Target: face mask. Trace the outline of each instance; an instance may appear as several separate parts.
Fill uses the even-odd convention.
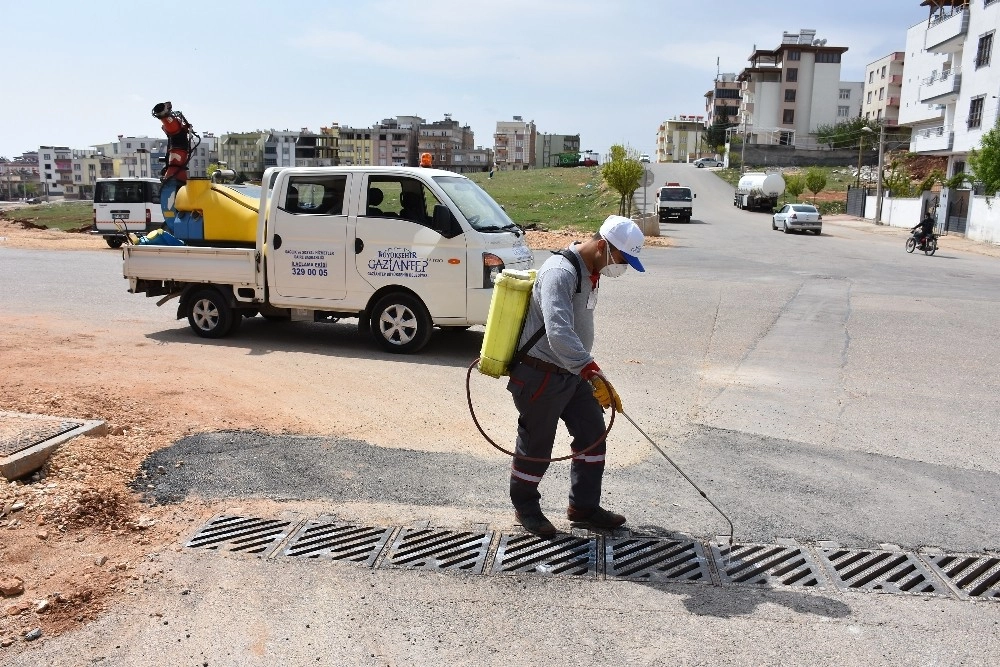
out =
[[[614,263],[610,253],[610,246],[606,244],[606,255],[608,264],[600,270],[601,274],[610,278],[621,277],[627,270],[629,264],[622,264]]]

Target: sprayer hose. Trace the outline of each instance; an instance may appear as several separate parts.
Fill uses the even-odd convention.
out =
[[[514,458],[527,461],[548,463],[561,461],[582,456],[593,450],[606,440],[614,424],[616,412],[614,404],[612,402],[610,420],[604,433],[593,443],[581,451],[560,457],[546,458],[526,456],[503,448],[490,438],[481,425],[476,416],[471,397],[471,375],[481,358],[477,358],[468,366],[466,381],[466,391],[469,410],[473,420],[477,428],[487,442],[496,449]]]

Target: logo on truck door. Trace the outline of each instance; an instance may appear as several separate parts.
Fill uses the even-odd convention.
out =
[[[427,277],[428,260],[419,258],[417,253],[408,248],[393,247],[377,251],[377,256],[371,259],[368,264],[369,270],[367,275],[375,277],[392,277],[423,278]]]
[[[291,275],[296,276],[329,276],[328,257],[331,257],[337,253],[332,250],[307,250],[285,249],[284,253],[291,256]]]

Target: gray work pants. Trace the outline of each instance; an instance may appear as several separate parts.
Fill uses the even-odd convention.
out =
[[[571,450],[579,453],[602,437],[606,429],[602,408],[593,395],[592,386],[578,375],[542,371],[518,363],[511,371],[508,386],[519,414],[516,453],[539,458],[551,458],[559,419],[563,421],[572,438]],[[571,463],[569,505],[585,511],[599,507],[607,443],[603,442],[584,456],[573,458]],[[538,486],[549,464],[515,458],[512,463],[510,483],[510,496],[515,509],[522,515],[540,512],[540,496]]]

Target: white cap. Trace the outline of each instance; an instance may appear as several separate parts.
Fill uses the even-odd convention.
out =
[[[644,268],[638,258],[645,239],[644,234],[633,220],[617,215],[610,215],[601,226],[599,232],[602,237],[622,254],[630,265],[637,271],[644,272]]]

